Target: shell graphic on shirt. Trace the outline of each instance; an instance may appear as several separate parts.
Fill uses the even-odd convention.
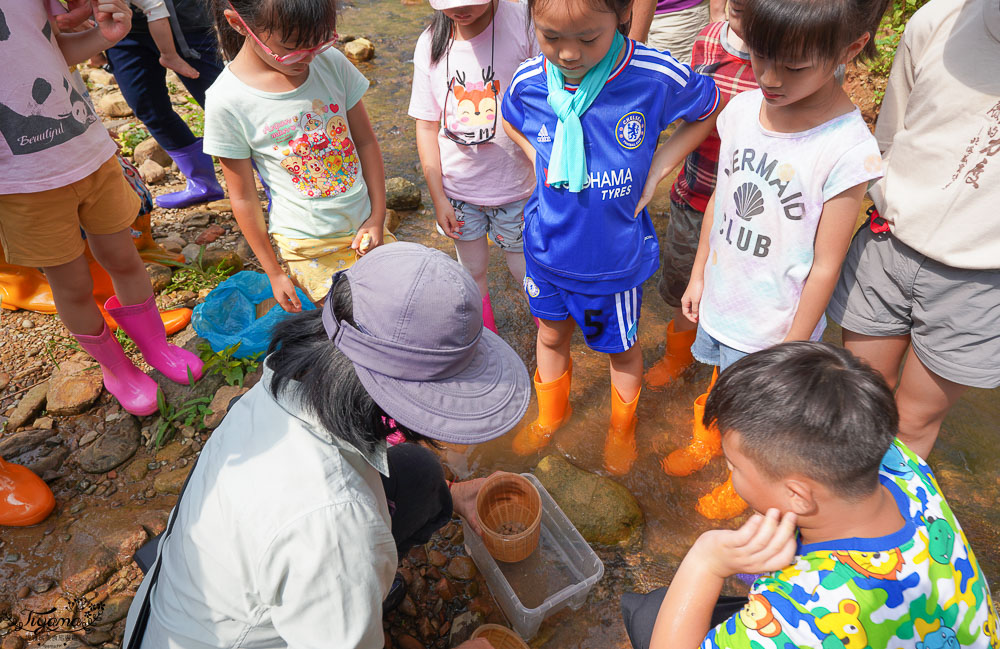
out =
[[[309,198],[331,197],[348,191],[354,184],[360,170],[360,164],[354,144],[349,136],[347,122],[340,114],[340,107],[336,104],[326,104],[314,99],[311,110],[302,112],[296,119],[296,126],[286,144],[272,147],[283,156],[279,164],[292,176],[293,182],[300,193]]]
[[[753,182],[745,182],[737,188],[734,194],[734,198],[737,215],[744,220],[749,221],[754,217],[764,212],[764,201],[762,192]]]

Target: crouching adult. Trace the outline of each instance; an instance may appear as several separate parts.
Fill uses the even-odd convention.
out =
[[[522,360],[498,336],[483,328],[479,290],[467,272],[447,255],[413,243],[379,247],[336,276],[323,309],[294,315],[276,328],[260,382],[236,403],[205,446],[173,513],[158,554],[129,611],[124,646],[149,649],[231,647],[380,649],[384,643],[382,626],[383,600],[404,585],[394,578],[398,556],[426,540],[456,512],[478,529],[474,502],[481,480],[448,485],[436,456],[419,442],[479,443],[502,435],[520,421],[530,398],[530,381]],[[407,442],[387,448],[386,438],[398,429]],[[478,640],[461,645],[465,649],[488,647]]]

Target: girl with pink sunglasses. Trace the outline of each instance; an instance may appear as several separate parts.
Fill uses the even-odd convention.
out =
[[[335,48],[335,3],[324,0],[212,0],[221,46],[230,62],[208,92],[205,116],[205,151],[219,157],[236,220],[269,279],[275,299],[287,312],[301,310],[297,287],[314,302],[321,302],[329,290],[331,276],[392,236],[385,229],[385,179],[381,152],[362,100],[369,81]],[[254,165],[271,193],[266,223],[253,179]],[[274,253],[272,237],[279,251]]]

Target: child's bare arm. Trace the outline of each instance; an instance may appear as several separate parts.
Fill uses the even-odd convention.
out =
[[[813,264],[806,279],[797,309],[785,341],[808,340],[826,309],[840,274],[841,267],[849,247],[867,184],[865,181],[839,194],[824,204],[815,240]]]
[[[736,573],[757,573],[774,571],[789,565],[794,557],[796,546],[796,517],[794,513],[780,514],[777,509],[770,509],[764,517],[756,513],[739,530],[712,530],[701,535],[683,560],[669,587],[658,614],[649,647],[653,649],[691,649],[699,647],[709,631],[712,612],[721,591],[724,579]]]
[[[698,322],[699,307],[704,285],[704,269],[709,255],[710,247],[709,241],[714,215],[715,193],[714,189],[706,207],[703,217],[698,246],[688,285],[681,300],[681,306],[684,316],[693,322]]]
[[[275,254],[268,234],[254,181],[251,159],[240,159],[220,158],[234,216],[243,234],[261,265],[271,284],[274,297],[285,311],[296,312],[301,311],[301,304],[295,291],[295,287],[282,268]]]
[[[385,175],[382,154],[363,101],[359,100],[347,113],[348,124],[359,158],[363,177],[366,183],[371,205],[371,215],[359,228],[351,247],[361,255],[382,244],[386,211],[386,190]],[[361,250],[361,243],[366,234],[370,236],[371,244]]]
[[[521,132],[517,128],[513,126],[504,118],[503,123],[504,129],[510,139],[514,141],[522,150],[534,166],[536,153],[534,148]]]
[[[437,222],[446,235],[455,239],[462,233],[455,217],[455,212],[444,191],[443,185],[441,159],[438,138],[439,124],[435,121],[416,119],[416,143],[421,166],[434,207]]]
[[[149,32],[160,53],[159,61],[162,66],[188,78],[197,78],[201,75],[197,70],[184,60],[177,51],[169,18],[160,18],[148,21]]]
[[[635,209],[635,215],[639,214],[651,201],[658,185],[676,167],[710,134],[715,126],[717,118],[723,107],[720,101],[713,113],[703,120],[695,122],[683,122],[668,139],[656,149],[641,197]]]
[[[90,5],[96,26],[84,31],[72,33],[58,33],[55,39],[67,63],[72,66],[85,61],[102,51],[111,47],[127,35],[131,28],[131,11],[126,0],[90,0]],[[79,5],[75,11],[79,11]]]

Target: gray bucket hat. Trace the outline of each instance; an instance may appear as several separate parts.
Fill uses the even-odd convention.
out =
[[[433,439],[449,443],[472,444],[493,439],[511,430],[521,419],[530,401],[531,381],[524,364],[514,350],[498,336],[482,326],[481,296],[471,276],[461,265],[442,252],[414,243],[398,242],[376,248],[334,278],[333,285],[342,280],[350,283],[356,328],[336,319],[328,296],[322,315],[328,337],[353,363],[359,379],[375,402],[393,419],[412,430]]]

